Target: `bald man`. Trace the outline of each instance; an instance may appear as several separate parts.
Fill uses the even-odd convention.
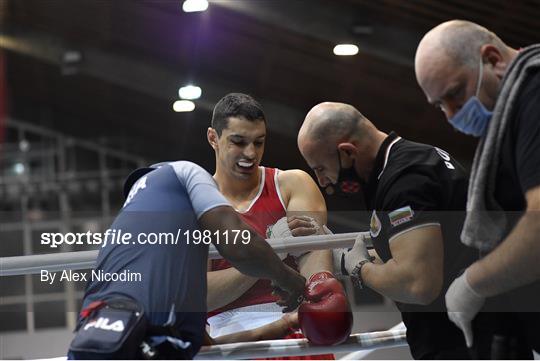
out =
[[[461,332],[447,317],[444,306],[444,293],[450,282],[474,257],[472,251],[458,241],[463,218],[463,210],[465,206],[467,182],[464,170],[447,152],[432,146],[411,142],[400,137],[395,133],[385,134],[351,105],[339,103],[323,103],[314,107],[307,115],[298,135],[298,145],[301,153],[315,173],[321,187],[331,186],[341,193],[363,192],[368,208],[372,213],[370,231],[374,251],[369,254],[363,237],[357,238],[353,249],[343,254],[344,272],[352,275],[359,287],[366,286],[394,300],[400,310],[407,329],[407,339],[414,359],[467,359],[469,355]]]
[[[416,77],[429,102],[442,110],[450,124],[461,132],[480,138],[473,165],[467,206],[468,212],[462,235],[462,242],[479,248],[483,257],[468,268],[464,274],[455,280],[446,295],[446,302],[451,318],[463,331],[469,344],[475,341],[470,323],[486,303],[486,309],[501,312],[517,312],[511,315],[513,325],[528,336],[528,340],[536,350],[540,351],[540,312],[540,192],[540,44],[517,50],[509,47],[496,34],[477,24],[467,21],[453,20],[439,25],[427,33],[421,41],[416,52],[415,65]]]

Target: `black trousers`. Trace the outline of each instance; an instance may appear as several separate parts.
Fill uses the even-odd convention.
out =
[[[538,330],[538,325],[540,325],[540,313],[494,312],[480,312],[473,322],[473,334],[474,342],[472,347],[459,346],[454,342],[448,347],[442,346],[425,354],[417,355],[417,359],[428,359],[441,360],[454,359],[458,360],[475,359],[485,360],[492,359],[534,359],[532,351],[534,347],[534,339],[537,342],[540,337]]]
[[[474,343],[471,356],[477,359],[535,359],[532,352],[533,345],[529,336],[533,336],[533,334],[529,334],[526,325],[521,321],[536,315],[528,313],[502,312],[481,312],[473,322],[473,331]],[[537,331],[535,334],[538,337]]]

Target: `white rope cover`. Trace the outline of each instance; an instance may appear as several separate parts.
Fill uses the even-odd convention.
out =
[[[301,356],[333,353],[340,352],[350,352],[362,350],[370,350],[395,347],[406,345],[406,330],[402,329],[385,331],[355,334],[351,335],[344,343],[333,346],[318,346],[310,344],[306,339],[274,340],[237,343],[209,346],[202,347],[194,359],[205,359],[209,360],[226,359],[245,359],[292,356]]]
[[[68,252],[37,255],[6,257],[0,258],[0,276],[9,276],[29,274],[38,274],[43,270],[47,270],[50,272],[56,272],[64,270],[70,270],[89,269],[93,268],[99,251],[81,251],[77,252]],[[355,238],[360,233],[343,233],[341,234],[304,236],[272,239],[267,240],[276,253],[291,253],[324,249],[349,248],[353,246]],[[221,258],[214,245],[209,245],[209,259]]]
[[[357,350],[353,352],[346,354],[339,358],[341,360],[358,360],[369,359],[371,353],[377,350],[377,348],[374,349],[364,350]],[[406,327],[403,322],[400,322],[400,323],[394,326],[387,331],[401,331],[406,332]],[[407,346],[405,343],[403,346]],[[400,345],[396,345],[397,348]],[[387,347],[385,348],[389,348],[391,347]]]

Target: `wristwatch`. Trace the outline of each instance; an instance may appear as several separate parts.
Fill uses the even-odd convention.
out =
[[[358,289],[362,289],[365,287],[364,286],[361,274],[361,270],[363,266],[367,263],[371,263],[374,259],[374,257],[370,257],[369,259],[365,259],[359,262],[352,271],[351,274],[351,280],[354,286],[360,288]]]

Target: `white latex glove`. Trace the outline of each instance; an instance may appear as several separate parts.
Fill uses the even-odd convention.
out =
[[[344,259],[344,263],[345,271],[350,275],[356,266],[362,261],[370,259],[366,244],[366,239],[370,238],[369,232],[362,232],[356,237],[354,247],[349,250],[345,250],[342,254]]]
[[[459,328],[461,329],[465,337],[467,347],[472,347],[473,343],[473,335],[471,323],[484,304],[486,299],[473,290],[467,279],[467,269],[460,277],[456,278],[450,286],[445,296],[446,305],[449,319]]]

